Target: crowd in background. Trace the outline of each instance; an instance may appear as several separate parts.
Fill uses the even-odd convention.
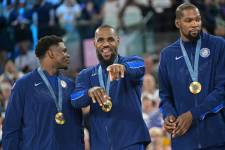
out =
[[[119,50],[121,55],[140,55],[144,58],[146,70],[146,75],[144,76],[142,102],[143,117],[149,129],[149,132],[152,139],[152,143],[147,150],[170,150],[170,140],[162,126],[163,120],[158,107],[160,101],[158,93],[157,67],[161,48],[177,38],[177,31],[174,25],[175,14],[175,10],[178,5],[186,0],[0,0],[0,93],[0,110],[1,114],[0,121],[0,125],[2,125],[11,89],[15,81],[26,73],[31,71],[40,65],[34,53],[34,48],[39,38],[45,35],[54,34],[62,36],[66,44],[72,60],[69,70],[65,73],[73,79],[75,79],[77,73],[82,68],[89,66],[85,57],[88,52],[94,49],[87,43],[93,39],[95,29],[102,24],[108,24],[116,28],[121,38],[121,46]],[[225,0],[189,0],[199,8],[202,14],[203,24],[204,30],[212,34],[225,37]],[[85,133],[86,149],[88,150],[88,130],[86,128]]]

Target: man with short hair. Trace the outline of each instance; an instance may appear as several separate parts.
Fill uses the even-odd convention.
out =
[[[183,3],[176,10],[176,17],[175,24],[180,33],[180,38],[175,42],[162,50],[159,69],[160,93],[161,102],[160,109],[163,114],[165,120],[164,125],[165,129],[172,135],[172,150],[225,150],[225,68],[225,41],[223,38],[215,36],[202,32],[202,24],[200,12],[197,7],[189,3]]]
[[[53,35],[49,36],[46,36],[40,39],[37,45],[35,52],[40,61],[40,67],[17,80],[13,87],[6,113],[3,129],[3,149],[6,150],[75,150],[84,150],[82,128],[82,115],[81,110],[72,108],[70,101],[70,95],[74,87],[74,83],[60,73],[59,69],[67,69],[69,62],[69,56],[66,48],[61,38]]]
[[[145,147],[150,141],[149,133],[142,116],[141,107],[141,99],[140,101],[142,83],[144,72],[144,63],[142,58],[136,56],[130,57],[123,57],[118,54],[119,37],[114,28],[107,25],[103,25],[98,28],[95,33],[94,46],[95,44],[99,64],[81,71],[77,78],[75,92],[71,95],[73,107],[78,108],[85,107],[90,105],[90,124],[91,150],[144,150]]]

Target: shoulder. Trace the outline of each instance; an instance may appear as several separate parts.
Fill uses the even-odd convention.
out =
[[[222,37],[209,34],[205,33],[203,33],[203,39],[202,37],[203,46],[210,49],[211,52],[212,50],[212,54],[215,54],[215,56],[222,57],[224,55],[225,43],[225,39]]]
[[[169,63],[173,62],[170,60],[174,58],[174,57],[182,55],[180,48],[179,39],[178,40],[172,43],[166,47],[161,50],[160,55],[160,66],[162,66],[162,64],[167,64],[169,61]]]
[[[78,75],[78,76],[87,77],[91,76],[94,72],[95,73],[99,65],[94,66],[90,67],[89,67],[80,71]]]
[[[24,88],[24,91],[26,87],[29,86],[35,75],[34,76],[35,72],[36,71],[31,71],[33,72],[30,72],[22,76],[21,78],[17,79],[12,88],[12,90],[23,90]]]
[[[178,40],[172,43],[161,50],[161,56],[163,54],[164,55],[168,55],[172,53],[176,52],[180,50],[179,39]]]
[[[203,40],[209,40],[209,41],[214,43],[217,44],[223,44],[224,46],[225,42],[225,39],[223,37],[219,36],[212,35],[207,33],[202,33],[203,37]]]

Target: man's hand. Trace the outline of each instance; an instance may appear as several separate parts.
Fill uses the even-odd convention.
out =
[[[177,125],[175,130],[172,132],[172,136],[173,138],[177,136],[180,136],[186,133],[190,127],[192,123],[193,117],[192,119],[192,115],[190,111],[187,112],[182,114],[176,119],[175,124]]]
[[[117,80],[121,79],[119,78],[124,78],[125,68],[125,66],[121,64],[113,64],[107,67],[107,71],[109,72],[110,81]]]
[[[176,122],[175,124],[176,119],[175,116],[171,115],[167,117],[166,117],[164,121],[164,127],[165,129],[168,133],[172,133],[176,127]]]
[[[99,87],[95,86],[97,87],[93,87],[88,90],[88,94],[91,98],[94,104],[95,102],[96,104],[96,100],[98,102],[101,107],[105,101],[106,102],[107,99],[111,99],[107,94],[105,90],[103,89],[105,88]]]

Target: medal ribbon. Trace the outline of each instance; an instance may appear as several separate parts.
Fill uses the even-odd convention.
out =
[[[194,67],[192,67],[190,60],[188,56],[185,48],[184,47],[183,42],[182,44],[182,39],[180,39],[180,46],[182,51],[183,57],[184,55],[185,62],[188,68],[188,70],[191,76],[193,82],[194,81],[198,81],[198,70],[199,56],[201,45],[201,37],[197,42],[195,54]]]
[[[101,88],[102,86],[106,91],[109,96],[110,81],[109,74],[108,72],[108,75],[106,84],[106,86],[104,82],[102,69],[101,65],[99,65],[98,72],[98,77]],[[118,57],[117,55],[116,59],[115,59],[113,64],[118,62]]]
[[[62,88],[60,84],[60,80],[57,76],[58,86],[58,102],[57,99],[52,87],[49,82],[42,69],[39,67],[38,70],[38,72],[44,82],[48,89],[50,93],[53,98],[58,112],[62,112]]]

